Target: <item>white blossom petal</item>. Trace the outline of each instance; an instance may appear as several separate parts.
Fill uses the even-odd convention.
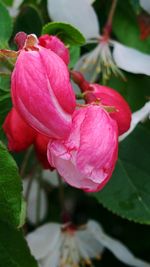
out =
[[[59,239],[58,238],[56,243],[55,241],[55,243],[52,250],[41,260],[39,262],[41,267],[58,267],[59,265],[61,254],[62,238],[60,234]],[[53,241],[50,238],[51,242]]]
[[[43,259],[45,260],[39,261],[41,267],[57,267],[59,266],[60,252],[60,251],[56,249],[57,250],[54,250],[52,254],[47,256],[47,257]]]
[[[50,255],[51,252],[55,250],[57,244],[58,244],[61,237],[61,235],[60,224],[54,223],[47,223],[42,226],[37,228],[36,230],[26,236],[27,241],[32,253],[37,260],[41,260],[49,255]]]
[[[48,0],[48,11],[50,18],[54,21],[60,21],[69,23],[80,30],[86,38],[98,37],[99,35],[99,25],[96,13],[93,8],[88,2],[87,0],[56,0]]]
[[[143,74],[150,75],[150,55],[143,53],[135,49],[128,47],[117,42],[113,42],[114,44],[113,56],[116,63],[118,67],[126,71],[133,73],[139,74]]]
[[[87,226],[86,229],[82,230],[78,230],[76,234],[76,236],[78,247],[83,258],[88,259],[96,258],[96,257],[101,255],[104,249],[104,248],[99,241],[97,241],[91,232],[91,230],[90,232]]]
[[[87,0],[88,3],[93,4],[95,1],[96,0]]]
[[[94,221],[89,221],[88,225],[91,230],[95,236],[95,237],[104,247],[108,249],[122,262],[133,267],[150,267],[150,264],[139,259],[134,256],[129,250],[126,246],[125,246],[119,241],[110,237],[107,234],[106,235],[102,229],[99,225],[99,224]]]
[[[80,260],[80,256],[78,246],[78,244],[75,237],[77,235],[72,234],[65,232],[63,233],[62,234],[62,247],[61,256],[60,263],[61,261],[61,266],[65,266],[70,263],[71,266],[76,266]]]
[[[150,0],[140,0],[140,4],[143,9],[148,13],[150,14]]]
[[[119,141],[122,141],[123,140],[134,130],[138,123],[143,122],[148,118],[149,118],[150,114],[150,101],[148,102],[140,109],[132,114],[132,118],[131,123],[129,130],[119,137]]]
[[[27,217],[30,223],[35,224],[37,223],[37,218],[38,217],[39,217],[39,221],[42,221],[46,215],[48,203],[47,202],[47,197],[45,192],[41,187],[39,188],[40,185],[36,179],[33,179],[31,182],[30,190],[28,195],[27,204]],[[30,178],[28,178],[23,180],[23,186],[24,196],[26,196],[26,192],[27,192],[30,181]],[[39,215],[37,216],[37,215],[37,209],[39,213]],[[38,200],[39,197],[39,202]],[[37,206],[38,204],[38,208]]]

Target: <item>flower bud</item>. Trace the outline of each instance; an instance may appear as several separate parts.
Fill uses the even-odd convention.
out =
[[[5,120],[3,125],[3,129],[7,137],[8,141],[8,146],[9,150],[15,152],[19,152],[26,149],[31,145],[34,144],[35,149],[38,160],[40,161],[44,169],[52,169],[47,159],[47,147],[49,140],[49,138],[45,136],[40,134],[32,128],[23,120],[15,109],[16,108],[12,108],[12,109],[8,114]]]
[[[109,115],[106,111],[99,106],[93,105],[75,111],[73,115],[73,120],[72,127],[70,135],[67,140],[50,140],[48,147],[48,159],[51,166],[54,166],[65,181],[72,186],[82,189],[85,191],[90,192],[99,191],[107,183],[111,176],[117,159],[118,149],[118,128],[116,122]]]
[[[46,34],[39,37],[39,44],[44,47],[48,49],[50,49],[54,52],[60,57],[62,58],[62,59],[65,63],[67,65],[69,64],[70,58],[69,51],[67,47],[66,48],[64,44],[58,37],[51,35]]]
[[[123,134],[125,132],[129,129],[131,121],[131,112],[130,108],[128,104],[122,96],[116,91],[108,87],[99,85],[100,84],[91,84],[88,90],[90,91],[85,91],[85,98],[88,104],[89,103],[96,101],[98,99],[99,99],[101,104],[103,105],[115,107],[114,108],[117,110],[110,113],[111,118],[112,118],[117,121],[119,131],[119,135]]]
[[[27,149],[34,141],[36,135],[36,131],[32,128],[25,122],[24,122],[15,109],[16,108],[12,108],[12,109],[8,114],[5,120],[3,125],[3,129],[7,137],[8,141],[8,147],[10,151],[17,152]]]
[[[48,137],[62,139],[67,137],[70,132],[72,121],[72,114],[75,108],[75,96],[69,78],[69,72],[66,65],[60,57],[52,51],[43,47],[34,45],[34,47],[30,47],[29,37],[28,40],[28,47],[21,50],[17,59],[12,76],[11,84],[11,88],[13,103],[16,109],[25,121],[32,127],[41,133],[48,136]],[[34,44],[34,40],[31,41],[31,45]]]

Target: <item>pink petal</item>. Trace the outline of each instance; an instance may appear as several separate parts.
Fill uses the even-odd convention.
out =
[[[110,118],[110,117],[101,107],[92,105],[88,107],[75,111],[73,115],[73,122],[71,132],[69,138],[65,141],[58,140],[56,141],[54,140],[49,143],[48,148],[48,159],[50,163],[55,167],[66,182],[73,186],[77,188],[81,188],[86,191],[97,191],[101,189],[107,182],[111,176],[117,159],[118,145],[118,130],[116,122]]]
[[[26,51],[22,50],[17,60],[12,76],[12,92],[13,102],[16,108],[23,118],[34,128],[38,131],[50,137],[59,138],[65,138],[69,134],[72,120],[71,115],[75,108],[75,97],[69,79],[69,73],[67,68],[65,64],[60,57],[53,52],[48,49],[40,47],[39,51]]]

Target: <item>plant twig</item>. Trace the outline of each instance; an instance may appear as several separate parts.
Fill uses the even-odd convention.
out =
[[[112,28],[112,23],[116,8],[117,4],[117,1],[119,0],[112,0],[112,4],[108,15],[108,18],[103,31],[104,33],[104,35],[109,36],[111,32]]]

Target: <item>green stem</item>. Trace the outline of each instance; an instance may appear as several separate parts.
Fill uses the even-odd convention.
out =
[[[108,18],[103,31],[105,33],[103,34],[109,37],[110,34],[112,29],[112,25],[113,19],[117,5],[117,1],[119,0],[112,0],[112,4],[108,15]]]
[[[116,9],[117,3],[118,0],[112,0],[112,3],[110,11],[108,17],[107,24],[112,25],[112,23],[114,15]]]

